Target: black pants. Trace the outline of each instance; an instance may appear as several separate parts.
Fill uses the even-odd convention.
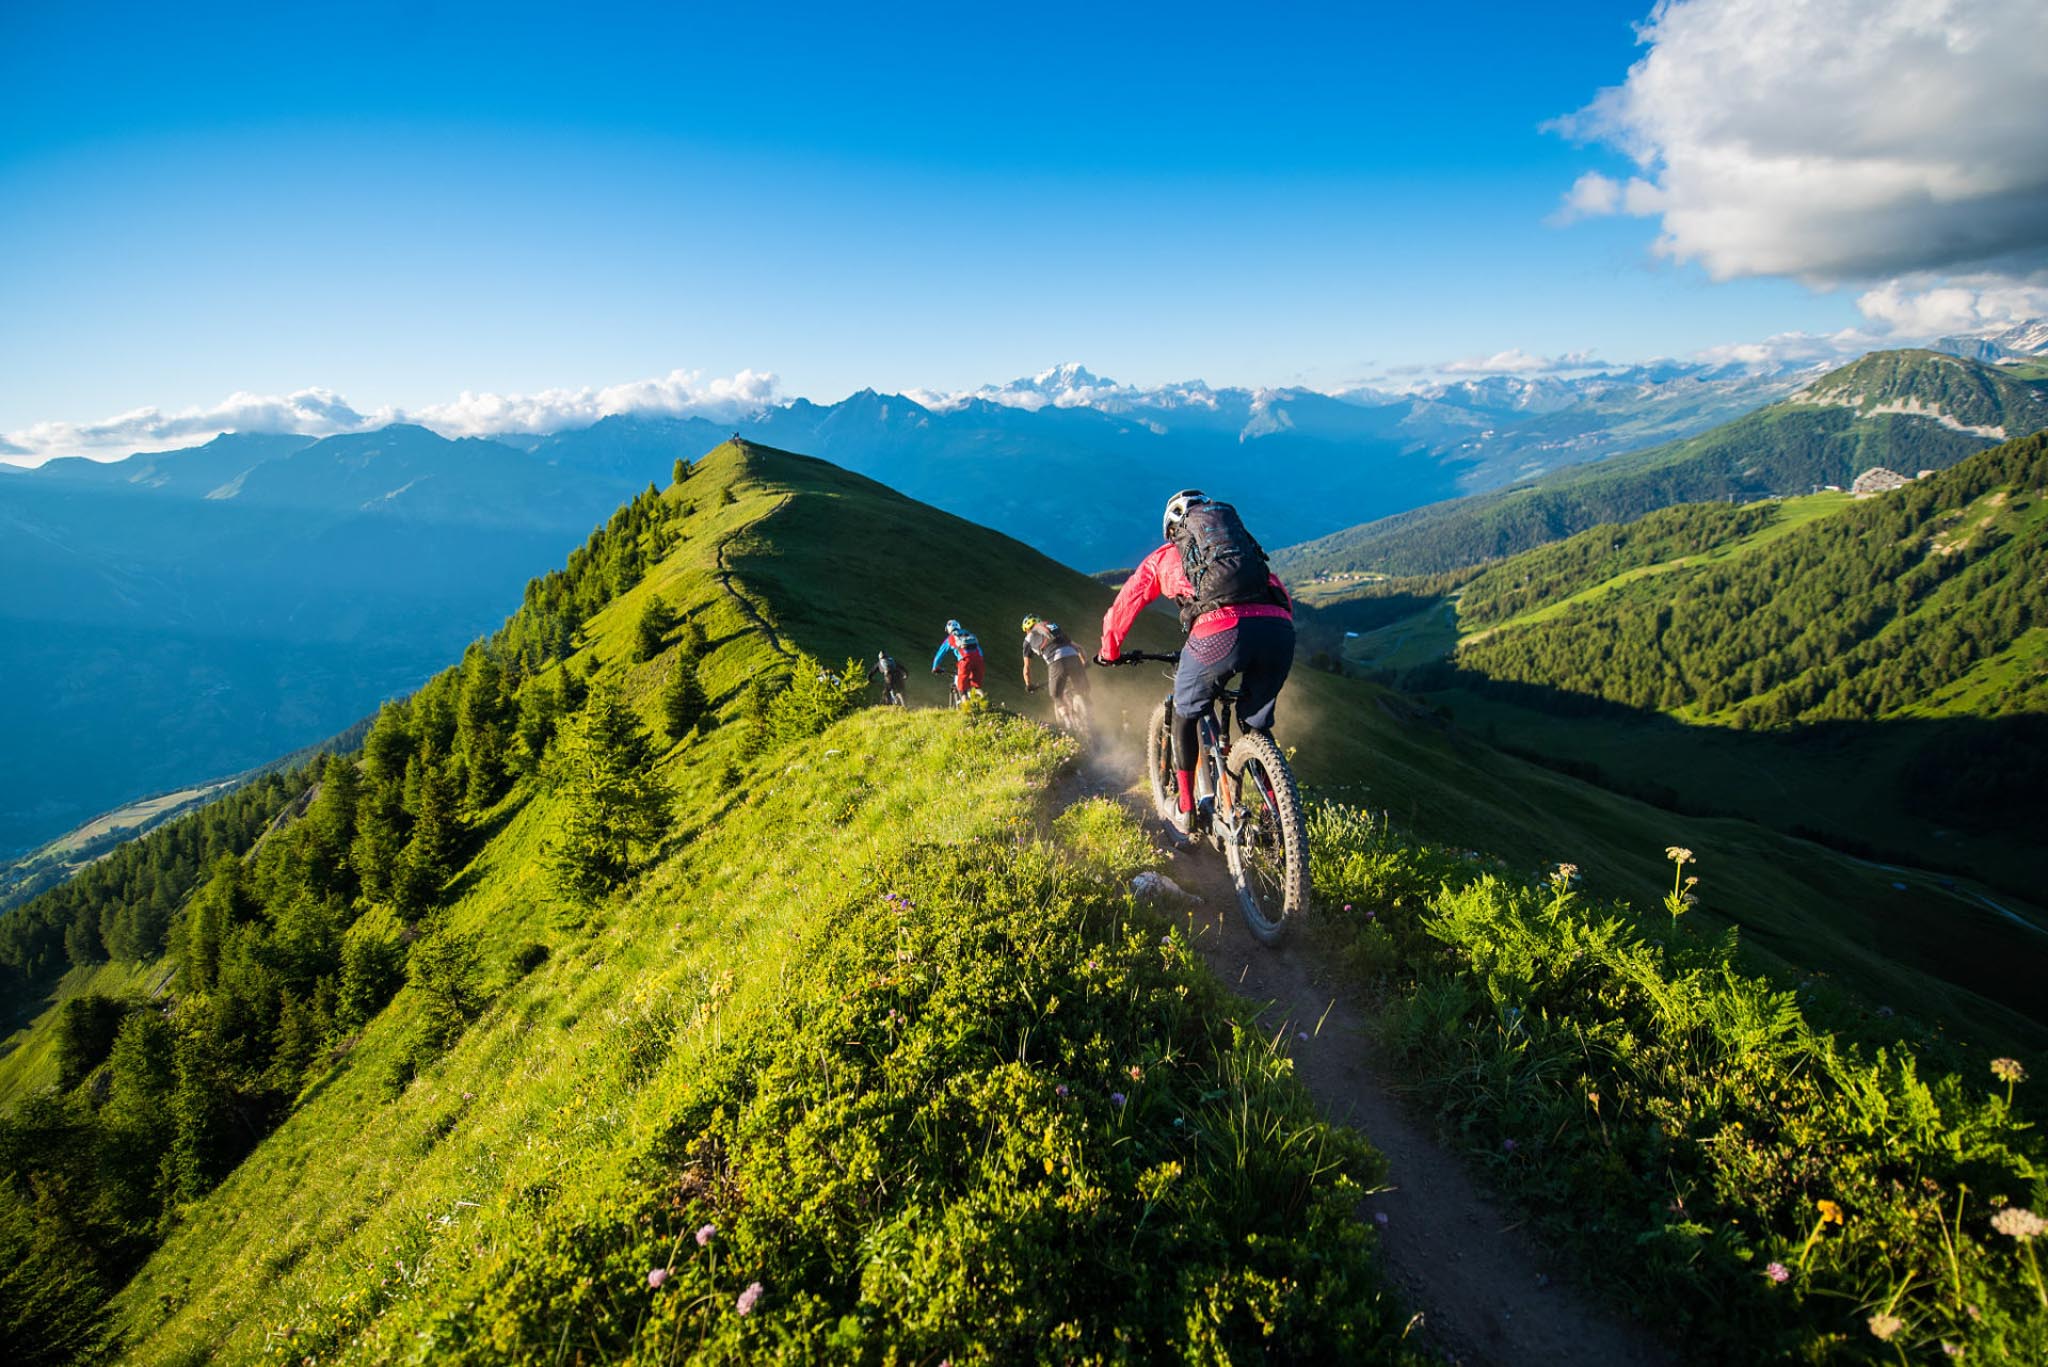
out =
[[[1243,731],[1268,731],[1273,725],[1278,696],[1291,668],[1295,636],[1291,619],[1276,617],[1246,618],[1219,632],[1190,638],[1184,645],[1174,681],[1174,740],[1176,769],[1191,770],[1198,756],[1197,723],[1233,674],[1242,676],[1238,685],[1237,721]]]
[[[1048,689],[1053,700],[1057,702],[1064,698],[1068,692],[1085,693],[1087,689],[1083,659],[1078,655],[1069,655],[1047,663],[1049,678]]]

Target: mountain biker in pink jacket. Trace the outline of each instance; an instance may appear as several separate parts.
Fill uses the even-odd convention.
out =
[[[1237,719],[1245,731],[1270,731],[1279,692],[1290,670],[1295,646],[1291,599],[1279,578],[1271,573],[1264,553],[1230,505],[1216,502],[1198,490],[1182,490],[1167,503],[1163,520],[1163,545],[1149,555],[1123,585],[1103,621],[1099,661],[1114,662],[1138,614],[1161,595],[1179,602],[1185,641],[1174,681],[1174,758],[1179,809],[1184,817],[1193,809],[1193,768],[1198,757],[1197,724],[1232,674],[1240,675]]]

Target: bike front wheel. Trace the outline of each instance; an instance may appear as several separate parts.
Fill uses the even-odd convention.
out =
[[[1174,770],[1173,747],[1173,707],[1170,697],[1155,708],[1148,726],[1146,757],[1147,781],[1159,820],[1179,830],[1183,825],[1178,806],[1178,793]]]
[[[1234,741],[1226,764],[1237,800],[1228,822],[1217,822],[1244,919],[1252,934],[1264,944],[1276,944],[1306,915],[1309,901],[1308,844],[1303,809],[1296,782],[1284,755],[1269,736],[1250,732]]]

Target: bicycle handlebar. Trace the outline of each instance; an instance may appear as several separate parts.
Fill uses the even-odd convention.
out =
[[[1153,662],[1153,663],[1176,664],[1181,660],[1181,651],[1162,653],[1138,651],[1125,651],[1115,660],[1107,660],[1097,655],[1092,662],[1101,667],[1117,667],[1130,664]]]

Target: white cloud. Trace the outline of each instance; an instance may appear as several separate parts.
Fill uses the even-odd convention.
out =
[[[416,422],[450,437],[557,431],[590,425],[603,417],[622,414],[676,416],[701,415],[723,421],[775,402],[778,382],[773,374],[745,369],[730,378],[705,379],[699,371],[674,371],[664,377],[598,388],[548,390],[529,395],[465,394],[453,401],[412,411],[392,407],[360,412],[332,390],[311,387],[282,397],[237,393],[217,404],[169,412],[145,407],[93,423],[46,422],[0,436],[0,454],[32,465],[57,456],[78,455],[109,459],[143,451],[157,451],[201,444],[223,433],[293,433],[317,437],[373,429],[398,421]]]
[[[762,408],[776,400],[778,381],[774,374],[746,369],[729,378],[704,379],[700,371],[673,370],[668,376],[596,388],[552,389],[529,395],[463,394],[456,400],[418,410],[407,417],[448,436],[491,435],[501,433],[543,433],[587,426],[605,417],[626,414],[649,416],[705,416],[723,420]]]
[[[1486,355],[1457,359],[1429,369],[1445,374],[1464,375],[1539,375],[1583,371],[1603,368],[1605,364],[1588,352],[1575,352],[1552,356],[1536,355],[1517,348]]]
[[[2048,313],[2048,273],[2025,281],[1993,276],[1970,276],[1944,280],[1922,277],[1897,278],[1858,296],[1857,307],[1865,316],[1897,336],[1928,337],[1990,333]]]
[[[1824,364],[1832,366],[1844,363],[1887,344],[1886,339],[1865,330],[1845,329],[1832,333],[1817,333],[1798,331],[1776,334],[1763,340],[1712,346],[1695,353],[1691,359],[1707,366],[1739,366],[1758,371],[1774,371],[1785,367]]]
[[[1635,160],[1641,174],[1625,185],[1601,175],[1582,176],[1565,195],[1557,219],[1621,212],[1660,219],[1659,252],[1678,261],[1700,263],[1714,279],[1790,275],[1822,286],[1928,272],[1975,270],[2015,279],[2048,266],[2048,125],[2040,98],[2048,86],[2048,5],[2039,0],[1660,0],[1640,34],[1649,51],[1617,86],[1554,126],[1570,135],[1614,144]]]

